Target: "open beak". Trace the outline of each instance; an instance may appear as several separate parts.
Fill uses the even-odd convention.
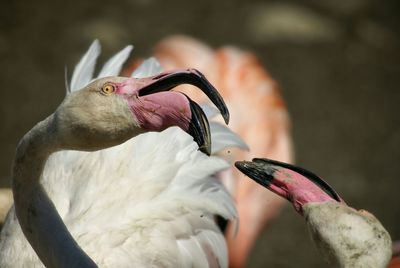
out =
[[[148,84],[143,87],[139,90],[139,97],[163,91],[168,91],[177,86],[184,84],[190,84],[195,86],[202,90],[218,109],[223,117],[226,124],[230,123],[229,122],[229,112],[225,103],[221,96],[215,88],[205,77],[202,73],[195,69],[188,69],[184,70],[176,70],[168,72],[165,72],[155,76],[147,78],[145,79],[149,79]]]
[[[195,86],[202,90],[215,105],[220,112],[226,124],[229,124],[229,111],[223,99],[216,89],[211,84],[205,77],[205,76],[195,69],[187,69],[185,70],[176,70],[164,73],[151,77],[140,79],[141,86],[138,90],[138,97],[142,97],[161,92],[168,91],[177,86],[183,84],[190,84]],[[185,95],[189,103],[191,116],[187,131],[194,139],[198,145],[200,150],[208,155],[211,155],[211,137],[208,119],[207,118],[200,106]]]
[[[282,197],[283,197],[292,202],[296,209],[300,212],[302,205],[309,202],[316,202],[331,201],[344,202],[332,187],[318,176],[307,170],[293,165],[273,160],[261,158],[256,158],[251,161],[239,161],[235,163],[235,166],[243,173],[261,185]]]

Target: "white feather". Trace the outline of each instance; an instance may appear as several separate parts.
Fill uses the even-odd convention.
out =
[[[184,267],[184,263],[191,267],[202,267],[208,263],[210,267],[227,267],[227,257],[225,241],[214,220],[214,215],[220,215],[228,219],[237,218],[233,200],[226,190],[212,175],[229,167],[227,161],[214,156],[209,157],[201,153],[191,137],[176,126],[159,133],[146,133],[128,141],[121,145],[95,152],[63,151],[53,154],[46,164],[41,183],[52,200],[68,228],[81,247],[93,258],[100,267],[126,267],[127,262],[130,266],[143,267]],[[6,263],[12,263],[13,267],[41,267],[39,261],[24,237],[12,210],[8,218],[1,237],[6,248],[0,250],[0,267],[8,267]],[[113,156],[118,156],[117,162]]]
[[[68,78],[68,71],[67,66],[65,66],[64,75],[65,82],[66,94],[69,94],[71,92],[69,83]]]
[[[211,105],[207,103],[199,105],[201,106],[201,107],[208,119],[212,119],[213,118],[219,114],[220,114],[219,110],[214,106],[211,106]]]
[[[92,80],[95,67],[96,61],[101,51],[101,47],[99,41],[96,39],[91,45],[86,53],[75,67],[71,80],[70,87],[71,92],[78,90],[84,87]]]
[[[158,74],[162,72],[163,71],[161,66],[157,59],[153,57],[150,57],[143,62],[131,75],[131,77],[138,78],[143,78],[153,76]]]
[[[245,150],[249,150],[248,145],[244,142],[242,138],[232,131],[225,125],[214,121],[210,121],[210,127],[212,142],[212,153],[214,154],[227,148],[231,148],[236,147]],[[207,103],[200,105],[209,120],[210,120],[219,114],[219,110],[215,107]]]
[[[212,141],[212,152],[213,154],[224,149],[229,148],[236,147],[245,150],[249,150],[249,148],[247,144],[235,133],[227,127],[217,122],[210,122],[210,126]]]
[[[104,65],[98,76],[98,78],[100,78],[110,76],[115,76],[119,75],[120,72],[124,63],[125,63],[129,56],[134,46],[130,45],[129,45],[122,50],[107,61]]]

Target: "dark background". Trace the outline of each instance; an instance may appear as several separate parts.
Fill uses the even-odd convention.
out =
[[[214,46],[233,44],[255,52],[265,66],[279,83],[293,121],[293,131],[297,162],[325,178],[354,207],[367,209],[377,216],[395,239],[400,239],[400,208],[399,204],[400,166],[400,129],[399,104],[400,52],[399,1],[361,0],[242,1],[171,1],[154,0],[94,1],[1,1],[0,32],[0,124],[0,186],[10,186],[10,165],[18,139],[37,122],[53,112],[64,97],[64,66],[72,68],[94,38],[99,38],[103,47],[103,60],[131,42],[135,45],[134,55],[147,56],[151,54],[151,47],[160,39],[171,34],[182,33],[199,38]],[[309,238],[303,219],[287,206],[280,217],[274,221],[260,238],[250,258],[249,267],[320,267],[324,265]]]

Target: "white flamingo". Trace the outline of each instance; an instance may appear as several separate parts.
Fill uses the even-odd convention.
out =
[[[141,78],[158,72],[157,61],[150,59],[133,74],[136,78],[116,77],[132,48],[128,46],[106,63],[99,76],[104,77],[91,81],[97,56],[101,53],[99,43],[95,41],[75,69],[69,89],[72,93],[68,94],[56,111],[26,134],[18,145],[13,170],[13,181],[14,205],[8,214],[0,238],[0,267],[63,267],[188,267],[226,267],[228,261],[224,238],[215,222],[215,214],[232,220],[237,216],[233,201],[222,185],[212,175],[229,167],[225,160],[214,156],[206,156],[183,130],[191,134],[203,152],[210,154],[210,132],[207,119],[198,105],[181,93],[166,91],[177,85],[188,82],[201,88],[217,106],[227,122],[228,113],[222,99],[201,74],[193,70],[164,73],[148,78]],[[214,123],[210,125],[213,138],[213,152],[234,145],[243,146],[242,142],[226,128]],[[163,132],[154,132],[138,135],[151,130]],[[174,125],[179,127],[167,128]]]
[[[302,168],[287,163],[266,159],[253,159],[253,162],[241,161],[234,163],[238,169],[258,183],[292,203],[296,211],[304,217],[314,242],[322,255],[331,267],[366,268],[380,268],[387,267],[392,254],[391,239],[389,234],[375,216],[364,210],[357,210],[348,206],[328,184],[316,175]]]

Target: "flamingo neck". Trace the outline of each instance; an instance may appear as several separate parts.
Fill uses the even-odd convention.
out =
[[[53,203],[48,196],[40,183],[40,179],[46,162],[51,153],[58,151],[60,146],[57,143],[57,130],[53,114],[46,119],[39,123],[22,138],[17,148],[13,169],[13,182],[12,184],[16,214],[21,227],[24,234],[40,259],[46,267],[97,267],[85,252],[81,249],[67,229],[56,209]]]
[[[303,206],[304,215],[306,219],[312,237],[320,252],[332,267],[386,267],[392,255],[390,235],[376,218],[372,214],[356,210],[342,203],[329,201],[318,203],[309,203]]]

